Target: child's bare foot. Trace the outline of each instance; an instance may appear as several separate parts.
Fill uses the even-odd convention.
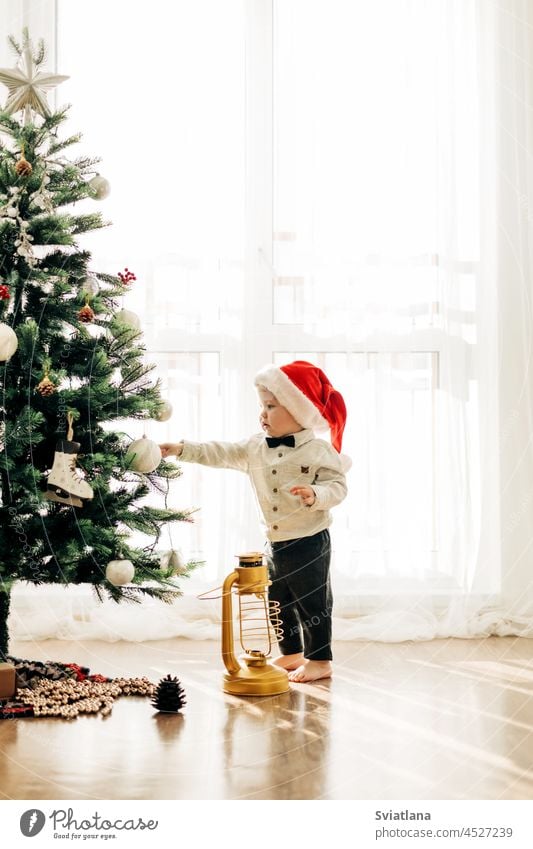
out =
[[[295,683],[301,683],[318,680],[324,678],[328,678],[332,676],[332,665],[330,661],[321,661],[305,660],[305,662],[289,673],[289,680]]]
[[[273,662],[273,664],[287,670],[294,670],[298,669],[301,665],[303,660],[303,653],[301,652],[296,654],[282,655],[276,658]]]

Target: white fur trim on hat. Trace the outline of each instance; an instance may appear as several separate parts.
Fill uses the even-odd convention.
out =
[[[318,431],[329,431],[329,425],[315,405],[289,378],[281,369],[274,365],[266,365],[255,375],[254,384],[258,387],[263,387],[274,395],[281,405],[287,409],[297,422],[305,428],[314,429]]]
[[[343,473],[346,474],[352,467],[352,461],[349,455],[341,453],[339,456],[341,463],[341,468]]]

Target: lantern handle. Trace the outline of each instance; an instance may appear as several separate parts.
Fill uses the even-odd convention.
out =
[[[222,584],[221,586],[206,591],[201,593],[196,596],[197,599],[202,600],[216,600],[222,598],[222,593],[215,595],[212,593],[218,593],[219,590],[222,590]]]
[[[222,589],[222,655],[223,661],[229,673],[233,674],[239,671],[241,667],[235,656],[234,651],[233,619],[231,594],[231,588],[239,579],[239,572],[235,570],[225,578]]]

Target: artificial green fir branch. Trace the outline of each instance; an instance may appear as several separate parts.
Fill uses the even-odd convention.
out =
[[[44,118],[42,125],[42,129],[46,131],[50,140],[55,140],[56,136],[51,132],[58,127],[67,119],[71,106],[70,104],[65,104],[64,106]]]
[[[146,586],[137,586],[129,588],[128,592],[131,593],[132,597],[139,596],[145,596],[152,599],[155,599],[167,604],[171,604],[176,599],[183,595],[182,591],[178,589],[174,585],[172,589],[161,589],[157,587],[144,585]]]
[[[120,362],[122,377],[119,386],[122,392],[137,392],[152,385],[148,377],[154,370],[155,366],[152,364],[146,364],[138,360],[138,356],[132,351],[130,352],[124,352]]]
[[[124,519],[124,524],[131,529],[140,531],[149,535],[156,534],[159,526],[163,523],[168,523],[182,521],[192,521],[191,515],[193,511],[182,511],[164,510],[147,506],[143,506],[135,510],[130,510]]]
[[[72,216],[70,224],[71,232],[76,235],[90,231],[104,228],[110,226],[110,222],[104,221],[102,215],[99,213],[94,213],[76,216]]]
[[[152,474],[147,476],[148,485],[152,491],[164,497],[166,497],[168,493],[169,485],[169,479],[165,479],[160,474]]]
[[[85,175],[88,172],[95,172],[95,166],[101,162],[100,158],[89,157],[84,155],[83,157],[79,157],[74,160],[74,163],[81,173]]]
[[[15,420],[6,420],[3,441],[3,450],[0,454],[0,463],[4,460],[21,458],[25,453],[29,445],[38,445],[45,438],[40,429],[45,419],[42,413],[25,406]]]
[[[31,223],[30,233],[33,237],[36,244],[43,245],[59,245],[70,246],[75,244],[74,236],[71,230],[71,216],[67,215],[59,215],[43,215],[35,216]]]
[[[16,135],[20,130],[20,126],[9,114],[4,111],[0,111],[0,130],[9,134],[16,137]]]
[[[81,133],[76,133],[62,140],[52,140],[47,151],[47,157],[50,157],[57,153],[66,149],[66,148],[78,143],[81,141]],[[78,168],[80,160],[77,160]]]
[[[118,276],[100,272],[95,276],[100,280],[106,283],[110,286],[116,288],[118,291],[123,293],[124,288]]]
[[[72,282],[76,279],[82,279],[87,273],[87,266],[91,258],[89,251],[74,250],[67,253],[59,249],[48,251],[46,258],[46,267],[51,275],[62,274],[72,276]]]
[[[108,583],[103,589],[97,585],[92,586],[99,600],[103,601],[106,595],[111,599],[117,602],[135,603],[138,604],[142,602],[143,597],[152,598],[167,604],[171,604],[183,594],[175,585],[173,589],[163,589],[155,587],[143,586],[116,587]]]

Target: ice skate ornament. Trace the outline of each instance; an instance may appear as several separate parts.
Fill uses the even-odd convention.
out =
[[[90,500],[94,497],[93,489],[84,479],[77,474],[76,467],[77,457],[81,444],[73,441],[72,414],[68,413],[67,417],[69,426],[66,440],[57,441],[53,466],[48,476],[46,499],[81,508],[84,500]]]

